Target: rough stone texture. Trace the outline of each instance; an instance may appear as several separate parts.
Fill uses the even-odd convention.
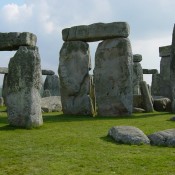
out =
[[[62,111],[61,97],[59,96],[51,96],[49,97],[41,98],[41,109],[45,112],[58,112]]]
[[[133,69],[132,65],[133,61],[132,58],[132,54],[130,42],[128,39],[120,38],[112,39],[106,40],[100,43],[96,51],[95,58],[94,80],[95,84],[95,90],[97,106],[97,114],[101,116],[114,116],[131,114],[132,112],[133,95],[132,82],[132,69]]]
[[[150,142],[147,136],[139,129],[135,127],[131,126],[117,126],[113,127],[109,130],[108,135],[112,137],[116,142],[121,143],[135,145],[150,144]]]
[[[8,72],[8,68],[4,67],[0,67],[0,74],[7,74]]]
[[[143,73],[141,64],[137,62],[134,62],[133,67],[133,94],[137,94],[137,95],[141,94],[140,89],[140,82],[143,81]]]
[[[155,96],[160,96],[161,95],[160,92],[160,74],[153,74],[152,77],[151,92],[152,95]]]
[[[42,70],[42,75],[54,75],[56,73],[54,71],[50,70]]]
[[[142,60],[142,55],[138,54],[134,54],[133,57],[133,62],[141,62]]]
[[[9,33],[0,33],[0,51],[5,51],[18,50],[20,46],[35,46],[36,44],[37,38],[34,34],[26,32],[20,33],[15,32],[11,32]]]
[[[171,45],[167,45],[169,46],[165,46],[159,47],[159,56],[161,57],[165,57],[170,55],[171,51]]]
[[[47,75],[44,83],[44,90],[49,90],[52,97],[53,96],[60,96],[60,81],[58,76],[56,75]]]
[[[8,91],[7,92],[7,111],[9,124],[15,126],[28,128],[37,127],[43,124],[40,102],[41,102],[39,91],[41,87],[41,71],[40,58],[37,47],[25,47],[21,46],[12,59],[10,60],[9,65],[9,70],[7,82]]]
[[[170,83],[171,85],[170,80],[170,66],[171,60],[170,53],[170,49],[169,50],[169,52],[167,51],[166,50],[166,54],[165,53],[163,54],[158,53],[161,55],[167,55],[166,56],[162,56],[160,64],[160,95],[163,96],[170,98],[171,98],[171,88]],[[169,47],[167,48],[172,48],[168,46],[166,47]],[[169,54],[168,56],[168,52]]]
[[[175,113],[175,24],[174,26],[172,38],[171,54],[170,70],[170,82],[171,84],[170,83],[171,88],[171,92],[172,108],[172,112]]]
[[[156,69],[143,69],[143,74],[158,74],[158,70]]]
[[[154,111],[152,102],[150,93],[149,92],[148,87],[145,81],[141,81],[140,84],[141,92],[143,99],[143,105],[146,112],[153,112]]]
[[[7,95],[7,87],[8,89],[7,82],[8,74],[5,74],[3,80],[2,94],[3,100],[4,98],[4,103],[6,106],[7,102],[6,104],[7,99],[6,101]]]
[[[82,41],[89,42],[102,40],[114,38],[119,37],[125,37],[125,38],[129,36],[130,28],[129,30],[129,25],[125,22],[114,22],[112,23],[96,23],[89,25],[74,26],[74,27],[63,29],[62,33],[62,37],[64,41]]]
[[[3,97],[0,97],[0,106],[3,106],[4,105],[4,101]]]
[[[60,52],[59,67],[60,86],[61,94],[61,100],[64,114],[86,115],[94,115],[93,102],[93,101],[90,96],[90,92],[91,82],[89,72],[90,63],[89,46],[87,43],[79,41],[71,41],[69,42],[65,42],[62,47]]]
[[[133,95],[133,107],[140,108],[144,108],[142,95]]]
[[[163,111],[166,111],[171,112],[171,100],[168,98],[164,98],[166,97],[162,98],[154,98],[153,106],[156,111],[161,111],[159,112]]]
[[[167,130],[156,132],[152,134],[148,135],[148,137],[150,140],[150,142],[152,145],[161,146],[175,147],[175,129],[167,129]]]
[[[46,90],[43,91],[43,93],[42,97],[50,97],[51,95],[50,91],[46,89]]]

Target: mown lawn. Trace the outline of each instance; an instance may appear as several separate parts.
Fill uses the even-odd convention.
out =
[[[44,125],[38,129],[27,130],[23,129],[15,128],[8,126],[6,113],[1,110],[0,115],[0,175],[95,175],[99,174],[104,175],[111,175],[115,174],[120,175],[175,175],[175,148],[160,147],[144,145],[139,146],[116,144],[111,138],[107,137],[108,129],[116,125],[127,125],[136,126],[148,134],[161,130],[172,128],[175,128],[175,122],[168,120],[174,115],[167,113],[152,113],[134,114],[129,117],[98,117],[72,116],[64,115],[61,113],[49,113],[43,115]]]

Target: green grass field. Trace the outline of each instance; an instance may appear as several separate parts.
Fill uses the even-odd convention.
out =
[[[99,174],[104,175],[111,175],[115,174],[120,175],[175,175],[175,148],[161,147],[144,145],[140,146],[130,145],[116,144],[112,139],[107,136],[108,130],[111,126],[124,125],[128,125],[137,127],[144,131],[147,134],[166,129],[175,128],[175,122],[168,120],[174,115],[167,113],[152,113],[134,114],[129,117],[103,117],[73,116],[64,115],[61,113],[49,113],[43,115],[44,125],[37,129],[28,130],[11,127],[7,125],[7,114],[1,110],[0,115],[0,175],[95,175]]]

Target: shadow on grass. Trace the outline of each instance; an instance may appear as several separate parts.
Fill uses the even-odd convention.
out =
[[[24,128],[9,126],[11,125],[6,125],[1,127],[0,126],[0,131],[10,131],[19,129],[23,129]]]
[[[106,120],[123,120],[128,119],[130,120],[135,119],[139,119],[151,117],[161,117],[163,115],[169,115],[172,113],[160,113],[154,112],[156,113],[148,113],[134,114],[130,116],[96,116],[94,117],[90,116],[74,115],[58,114],[54,114],[48,113],[50,114],[44,114],[43,117],[44,122],[48,122],[46,123],[53,122],[68,122],[85,121],[90,121],[99,120],[97,121]]]
[[[107,136],[100,137],[100,139],[106,142],[109,142],[115,144],[120,144],[118,143],[113,139],[112,140],[112,136],[111,138],[108,134]]]

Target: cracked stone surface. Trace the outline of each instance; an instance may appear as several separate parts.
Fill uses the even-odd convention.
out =
[[[33,47],[31,46],[27,47],[21,46],[16,53],[13,58],[10,59],[9,66],[9,71],[7,81],[7,108],[8,120],[10,125],[15,126],[27,128],[37,127],[43,124],[43,122],[40,101],[41,103],[40,93],[39,93],[41,86],[41,71],[40,56],[37,47]]]
[[[131,47],[129,39],[119,38],[117,39],[112,39],[106,40],[100,43],[99,43],[95,56],[95,65],[94,74],[95,90],[97,107],[97,111],[98,115],[103,116],[110,116],[129,115],[132,113],[133,99],[132,76],[133,63]]]
[[[64,41],[82,41],[89,42],[103,40],[107,39],[123,37],[126,38],[129,36],[130,29],[128,24],[125,22],[114,22],[112,23],[96,23],[89,25],[74,26],[70,28],[63,29],[62,33],[62,37]]]
[[[60,79],[60,83],[61,99],[63,112],[66,114],[89,115],[93,115],[94,113],[93,105],[93,101],[90,96],[90,90],[91,82],[89,73],[90,61],[89,46],[87,43],[79,41],[71,41],[69,42],[65,42],[62,47],[60,52],[59,67],[59,71],[58,71]]]

